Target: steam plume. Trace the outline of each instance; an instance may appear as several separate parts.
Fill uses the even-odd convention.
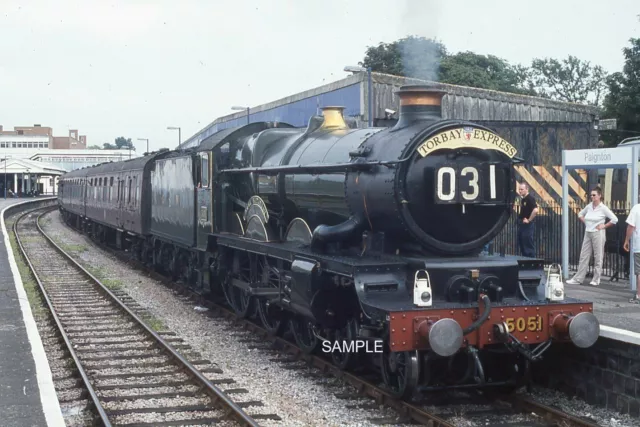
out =
[[[401,32],[411,36],[402,46],[402,59],[405,75],[432,81],[437,81],[439,72],[441,58],[444,48],[437,43],[423,40],[419,37],[436,40],[438,35],[438,20],[442,7],[439,0],[404,0],[404,9],[401,22]]]

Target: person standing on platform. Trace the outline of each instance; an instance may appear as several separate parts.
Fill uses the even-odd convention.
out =
[[[529,185],[523,182],[524,183],[519,184],[519,193],[521,197],[520,211],[518,217],[518,243],[522,256],[529,257],[535,257],[534,234],[534,224],[533,222],[538,212],[538,208],[536,200],[529,192]]]
[[[600,282],[606,237],[605,229],[613,226],[618,223],[618,219],[607,206],[602,203],[602,192],[599,186],[590,191],[591,202],[578,214],[579,220],[585,224],[585,233],[580,254],[578,269],[574,277],[567,281],[566,283],[575,285],[582,284],[586,276],[591,256],[593,253],[594,261],[594,272],[593,279],[589,284],[593,286],[598,286]],[[609,219],[609,223],[605,224],[605,219]]]
[[[630,212],[626,221],[628,225],[624,245],[624,250],[628,252],[630,251],[630,245],[632,235],[633,237],[633,248],[634,252],[633,254],[634,270],[636,277],[636,293],[630,300],[630,302],[638,304],[640,301],[640,228],[640,204],[636,204]]]

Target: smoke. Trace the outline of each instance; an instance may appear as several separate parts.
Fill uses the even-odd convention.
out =
[[[439,72],[441,59],[445,52],[444,46],[436,40],[439,32],[438,23],[442,8],[442,2],[438,0],[404,0],[404,9],[402,15],[400,33],[404,33],[407,37],[400,46],[404,71],[405,75],[425,80],[438,81]]]

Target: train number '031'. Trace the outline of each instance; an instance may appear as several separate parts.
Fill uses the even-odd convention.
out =
[[[542,331],[543,327],[543,321],[541,316],[533,316],[529,317],[508,318],[504,320],[506,324],[510,333],[515,331],[522,332],[537,332]]]
[[[477,166],[467,165],[443,166],[435,171],[435,195],[436,203],[495,203],[500,202],[503,197],[502,187],[504,187],[503,176],[503,170],[497,170],[495,164]]]

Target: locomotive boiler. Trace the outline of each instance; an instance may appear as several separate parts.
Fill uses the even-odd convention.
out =
[[[400,120],[393,129],[350,129],[343,120],[341,107],[324,107],[323,118],[314,118],[305,131],[289,132],[275,144],[269,131],[253,135],[244,142],[243,160],[232,169],[222,170],[221,174],[243,174],[244,182],[239,186],[249,191],[243,196],[275,210],[284,210],[286,218],[299,217],[304,219],[312,232],[311,249],[318,250],[332,243],[344,242],[343,246],[358,245],[364,231],[375,234],[386,249],[398,252],[455,255],[472,254],[498,234],[508,220],[512,206],[514,176],[512,160],[517,151],[509,143],[486,128],[466,122],[441,120],[440,107],[442,92],[412,87],[398,91],[401,101]]]
[[[77,208],[82,202],[83,186],[96,182],[89,171],[73,171],[63,183],[60,205],[66,219],[81,216],[85,222],[100,222],[117,235],[118,245],[130,245],[132,255],[183,280],[205,295],[220,293],[239,316],[255,316],[272,334],[290,334],[307,353],[321,353],[328,348],[334,363],[342,369],[355,369],[371,361],[394,396],[405,397],[415,392],[454,387],[518,386],[526,377],[529,364],[540,359],[552,342],[564,342],[589,348],[600,334],[592,303],[567,297],[557,274],[545,268],[543,260],[514,256],[481,256],[479,250],[502,230],[513,211],[515,180],[513,164],[519,161],[515,147],[490,129],[471,122],[442,119],[442,92],[435,86],[408,86],[400,88],[399,122],[392,128],[357,128],[343,113],[343,107],[326,107],[302,129],[282,123],[255,123],[221,131],[205,139],[197,148],[151,155],[140,161],[142,200],[150,200],[150,208],[140,209],[142,232],[112,227],[97,214],[92,217]],[[354,341],[382,351],[378,353],[343,351],[356,348]],[[117,197],[106,197],[100,204],[124,205]],[[129,183],[125,161],[117,172]],[[113,183],[107,175],[98,183]]]

